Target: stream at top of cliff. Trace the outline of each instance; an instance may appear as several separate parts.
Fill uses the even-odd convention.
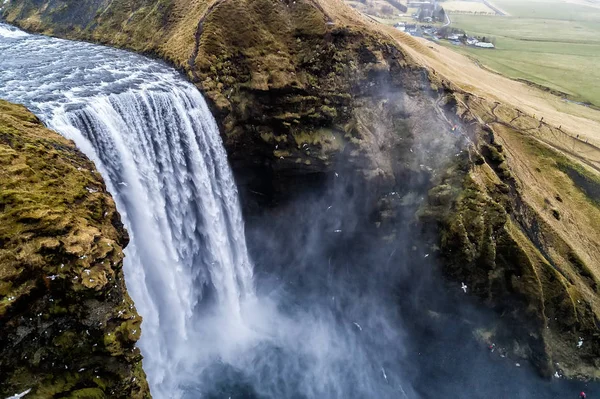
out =
[[[433,272],[432,257],[416,249],[409,228],[398,227],[406,244],[392,249],[353,230],[355,206],[347,191],[338,189],[345,176],[331,182],[326,194],[309,194],[288,205],[281,219],[255,222],[251,228],[245,228],[236,187],[216,123],[200,92],[174,69],[161,62],[119,49],[28,34],[0,23],[0,98],[26,105],[50,127],[73,141],[97,166],[117,204],[131,238],[124,265],[128,290],[144,320],[139,344],[154,398],[329,398],[575,398],[583,388],[591,399],[596,388],[577,382],[541,380],[525,362],[505,359],[489,352],[471,336],[474,320],[491,316],[470,302],[458,287],[445,286]]]

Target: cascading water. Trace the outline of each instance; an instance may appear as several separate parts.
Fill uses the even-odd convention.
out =
[[[93,147],[97,165],[105,171],[116,193],[116,199],[132,238],[128,251],[128,286],[144,316],[144,333],[141,345],[147,356],[146,369],[153,384],[170,386],[173,377],[179,375],[177,353],[172,349],[184,348],[194,322],[196,307],[208,291],[214,290],[218,311],[236,320],[241,318],[240,300],[253,295],[252,268],[248,257],[236,189],[216,125],[202,97],[194,87],[173,87],[170,91],[134,90],[116,95],[95,97],[82,109],[56,112],[48,122],[51,127],[80,143],[89,142]]]
[[[158,398],[210,396],[220,382],[231,383],[224,375],[240,372],[257,396],[268,397],[347,398],[355,390],[358,397],[367,397],[370,392],[379,392],[380,397],[396,397],[404,389],[386,383],[393,367],[386,372],[376,352],[364,349],[352,323],[336,328],[339,311],[318,297],[308,309],[291,304],[282,314],[282,302],[269,297],[255,295],[252,266],[245,243],[244,227],[235,186],[215,121],[198,90],[165,65],[134,54],[108,48],[30,35],[0,24],[0,53],[7,56],[0,60],[0,97],[26,104],[52,128],[71,139],[93,160],[105,179],[131,236],[131,242],[126,250],[125,267],[127,286],[144,320],[139,344],[144,356],[144,366],[154,396]],[[397,335],[389,325],[379,325],[383,334]]]
[[[0,35],[10,39],[0,43],[0,53],[7,56],[0,61],[0,97],[27,104],[39,114],[50,127],[71,139],[93,160],[106,179],[131,236],[131,243],[126,250],[126,275],[128,288],[144,318],[143,334],[140,344],[145,356],[144,366],[155,391],[173,392],[177,385],[179,356],[190,356],[185,349],[194,327],[198,304],[207,294],[213,298],[217,311],[234,321],[241,320],[240,300],[253,296],[252,268],[246,247],[243,224],[236,189],[215,121],[198,91],[166,66],[134,55],[100,47],[33,36],[0,24]],[[17,62],[26,68],[15,69],[6,65]],[[26,52],[28,57],[15,57]]]

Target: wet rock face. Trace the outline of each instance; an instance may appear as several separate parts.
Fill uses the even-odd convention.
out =
[[[397,174],[416,159],[409,151],[416,137],[426,132],[413,128],[417,120],[426,120],[435,125],[432,105],[437,94],[432,92],[427,78],[416,68],[411,68],[404,54],[383,38],[358,27],[344,24],[313,1],[273,2],[269,0],[216,2],[198,25],[194,50],[189,62],[189,76],[206,95],[221,126],[226,147],[246,205],[273,206],[296,196],[302,191],[318,185],[344,168],[361,171],[365,179],[377,181],[382,193],[393,191]],[[239,25],[238,20],[250,21],[248,27]]]
[[[577,167],[533,145],[524,148],[525,136],[519,133],[551,128],[504,105],[489,104],[468,96],[439,77],[428,76],[384,37],[348,16],[347,12],[326,0],[152,0],[118,1],[13,0],[4,7],[3,17],[27,29],[74,39],[91,40],[161,57],[183,71],[205,95],[217,120],[240,190],[246,217],[276,216],[286,202],[307,192],[318,192],[336,179],[347,179],[344,200],[361,190],[360,210],[373,230],[368,232],[392,240],[398,220],[409,220],[425,198],[428,203],[419,210],[419,226],[431,223],[440,240],[435,244],[448,277],[467,284],[470,291],[499,313],[511,328],[496,333],[529,358],[548,376],[557,361],[561,363],[561,372],[568,376],[598,377],[597,309],[597,278],[592,270],[600,257],[598,240],[577,233],[583,225],[600,218],[593,209],[580,219],[572,210],[586,208],[573,183],[582,187],[588,197],[596,198],[597,183]],[[543,185],[557,189],[553,193],[531,192],[527,176],[538,172],[524,168],[535,164],[545,174],[557,164],[563,170]],[[465,124],[473,146],[466,152],[453,126]],[[586,336],[582,350],[575,349],[579,334]],[[577,241],[590,242],[587,248],[577,248]],[[561,188],[568,186],[572,191],[556,194]]]
[[[431,87],[428,77],[385,38],[345,19],[325,2],[306,0],[289,1],[269,0],[165,1],[161,0],[111,1],[12,0],[2,13],[6,19],[29,30],[75,39],[96,41],[161,57],[184,71],[205,95],[221,128],[223,139],[239,186],[246,217],[276,217],[285,202],[307,192],[319,192],[334,179],[343,186],[341,202],[354,202],[370,234],[392,240],[399,220],[409,219],[450,154],[460,150],[436,104],[441,93]],[[102,334],[98,347],[120,359],[128,360],[137,353],[130,350],[140,331],[129,314],[119,313],[130,306],[127,297],[123,306],[121,297],[103,289],[123,280],[115,265],[112,273],[97,266],[74,264],[76,268],[66,281],[71,285],[75,276],[86,284],[101,284],[100,288],[83,286],[82,292],[103,292],[103,299],[115,306],[94,319],[97,337]],[[77,337],[84,342],[80,353],[96,348],[87,336],[88,307],[79,307]],[[117,369],[111,376],[120,375],[128,369]],[[74,261],[83,262],[82,256],[91,256],[82,252]],[[133,378],[118,379],[132,385]],[[139,395],[147,392],[139,386]],[[108,323],[112,331],[103,330]],[[89,249],[95,248],[93,239]]]
[[[0,396],[5,397],[31,389],[29,397],[106,397],[139,398],[150,397],[141,363],[141,355],[135,344],[140,335],[141,319],[126,291],[123,275],[123,249],[129,240],[111,197],[94,165],[67,140],[45,128],[37,118],[22,107],[0,101],[0,372]]]

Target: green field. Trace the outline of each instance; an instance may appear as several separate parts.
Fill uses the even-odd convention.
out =
[[[470,35],[494,37],[497,49],[493,50],[451,46],[456,50],[474,57],[484,65],[513,78],[521,78],[569,94],[573,100],[588,102],[600,107],[600,8],[570,3],[559,0],[495,0],[494,4],[510,14],[510,16],[486,16],[452,15],[452,26],[463,29]]]

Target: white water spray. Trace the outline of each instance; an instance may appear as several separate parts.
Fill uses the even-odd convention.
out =
[[[105,179],[131,237],[131,242],[126,249],[125,270],[127,287],[144,319],[139,345],[144,355],[144,366],[155,397],[176,397],[180,378],[189,359],[197,359],[195,331],[205,311],[200,302],[209,301],[212,313],[222,315],[236,330],[242,327],[241,301],[254,298],[253,271],[246,247],[243,222],[236,189],[216,123],[199,91],[168,67],[136,55],[108,48],[31,35],[9,26],[0,24],[0,97],[27,104],[53,129],[71,139],[93,160]]]
[[[144,317],[143,334],[139,344],[145,356],[144,367],[155,390],[159,392],[176,390],[178,376],[184,371],[179,368],[184,362],[182,357],[194,357],[185,349],[196,344],[190,341],[198,319],[198,304],[211,290],[215,295],[216,312],[226,315],[237,324],[241,319],[240,301],[253,296],[252,267],[247,252],[237,192],[215,122],[202,97],[194,87],[174,87],[169,93],[143,90],[92,98],[84,108],[71,112],[58,111],[48,122],[51,127],[72,139],[92,157],[104,176],[109,176],[110,187],[132,238],[127,251],[126,281],[131,294]]]
[[[248,259],[237,195],[215,124],[199,92],[172,69],[162,63],[116,49],[26,34],[19,30],[0,23],[0,98],[25,104],[49,125],[71,139],[95,162],[104,177],[132,238],[124,265],[128,287],[144,319],[141,346],[145,357],[143,362],[154,398],[367,399],[418,398],[411,381],[425,398],[456,397],[494,397],[529,398],[565,397],[565,389],[526,377],[523,368],[490,366],[487,355],[475,356],[467,349],[469,339],[455,331],[460,317],[436,326],[442,332],[432,337],[451,340],[430,343],[431,333],[425,335],[427,353],[407,354],[398,309],[390,255],[373,257],[361,275],[349,273],[347,282],[337,282],[329,253],[320,254],[325,236],[318,228],[299,230],[297,220],[287,219],[284,231],[298,233],[287,240],[275,239],[300,258],[282,266],[283,272],[257,282],[272,279],[278,282],[254,292],[251,263]],[[308,205],[306,219],[331,218],[348,201],[344,192],[335,207],[329,202]],[[334,262],[339,270],[357,269],[356,250]],[[371,285],[372,290],[357,289],[351,281],[356,278]],[[13,397],[37,393],[36,386]],[[353,213],[345,211],[338,216],[352,219]],[[304,283],[294,291],[288,288],[299,282]],[[431,352],[429,346],[442,346]],[[312,284],[319,289],[305,289]]]

